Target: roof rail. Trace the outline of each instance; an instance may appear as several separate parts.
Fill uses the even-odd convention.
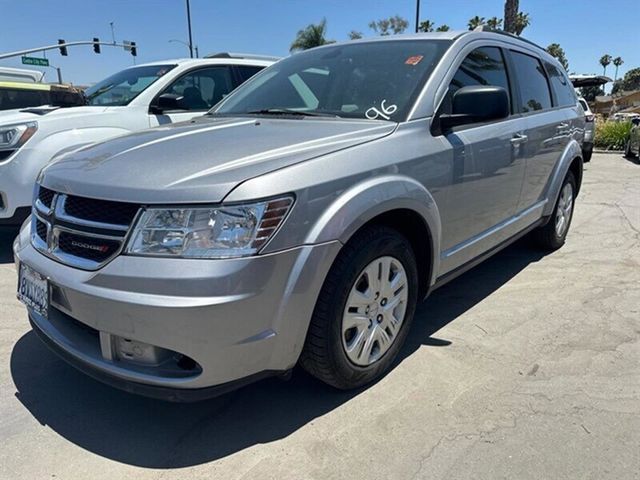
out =
[[[495,29],[490,27],[486,25],[480,25],[473,30],[473,32],[487,32],[499,34],[507,36],[521,41],[538,48],[546,52],[545,48],[531,41],[521,37],[509,32],[499,29]]]
[[[225,58],[244,59],[263,60],[272,61],[276,61],[282,59],[280,57],[265,55],[252,54],[240,53],[220,52],[218,53],[205,55],[204,59],[205,58]]]

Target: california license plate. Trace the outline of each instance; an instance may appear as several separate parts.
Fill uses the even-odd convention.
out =
[[[17,296],[19,300],[32,309],[37,313],[45,318],[48,316],[49,294],[49,288],[47,279],[43,275],[21,262],[19,271],[18,288]]]

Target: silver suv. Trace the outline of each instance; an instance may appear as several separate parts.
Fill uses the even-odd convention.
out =
[[[25,224],[14,246],[19,275],[18,296],[26,303],[33,330],[56,352],[89,375],[129,391],[172,400],[199,400],[269,375],[285,374],[298,364],[323,381],[343,390],[368,384],[388,372],[409,331],[417,303],[435,289],[530,231],[545,249],[558,249],[565,242],[582,176],[581,140],[586,125],[575,94],[560,65],[538,46],[505,34],[482,32],[447,32],[334,44],[293,55],[263,70],[202,118],[139,132],[66,154],[42,171],[35,189],[32,221]]]

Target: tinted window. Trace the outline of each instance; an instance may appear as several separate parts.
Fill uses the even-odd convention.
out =
[[[548,76],[555,98],[555,105],[560,106],[575,106],[576,102],[576,98],[574,89],[572,85],[568,80],[563,72],[554,65],[545,62],[545,66]]]
[[[512,52],[513,59],[517,75],[519,85],[521,105],[521,112],[523,113],[541,110],[551,108],[552,104],[548,82],[543,68],[540,62],[537,58],[517,52]]]
[[[28,90],[15,88],[0,88],[0,110],[5,110],[40,106],[50,104],[50,95],[48,91],[32,90]]]
[[[87,89],[85,93],[88,105],[105,106],[122,106],[126,105],[159,78],[176,66],[174,65],[153,65],[129,68],[113,75]]]
[[[169,93],[179,95],[183,97],[182,104],[189,110],[208,110],[217,103],[233,89],[232,79],[230,67],[226,66],[217,66],[197,70],[189,73],[181,77],[166,89],[163,93]]]
[[[496,47],[481,47],[471,52],[464,60],[455,74],[449,86],[448,93],[444,100],[440,111],[443,113],[451,113],[451,99],[453,94],[462,87],[483,85],[486,86],[498,86],[504,88],[509,94],[509,85],[504,60],[500,49]]]
[[[425,82],[450,42],[437,40],[403,40],[383,42],[356,42],[307,50],[283,59],[238,88],[215,112],[226,114],[244,114],[268,110],[291,109],[310,114],[324,114],[334,116],[399,121],[405,118]]]
[[[240,65],[236,67],[238,72],[241,80],[243,82],[247,80],[260,71],[265,67],[259,66],[248,66]]]

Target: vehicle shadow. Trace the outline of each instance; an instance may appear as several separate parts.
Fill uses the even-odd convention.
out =
[[[18,233],[18,229],[9,229],[5,227],[0,227],[0,264],[13,263],[14,260],[12,247],[13,241]]]
[[[364,391],[341,392],[327,387],[297,369],[291,380],[285,383],[274,379],[266,380],[219,398],[195,404],[172,404],[131,395],[103,385],[81,374],[48,351],[32,332],[28,332],[15,344],[11,358],[11,374],[17,390],[16,397],[42,425],[46,425],[69,441],[100,456],[131,465],[152,468],[180,468],[209,462],[232,454],[257,444],[270,442],[288,436],[314,419],[339,407]],[[543,256],[519,241],[493,258],[438,290],[424,303],[420,305],[407,342],[396,363],[400,363],[419,348],[447,347],[451,341],[432,337],[436,332],[495,291],[531,263],[539,260]]]

